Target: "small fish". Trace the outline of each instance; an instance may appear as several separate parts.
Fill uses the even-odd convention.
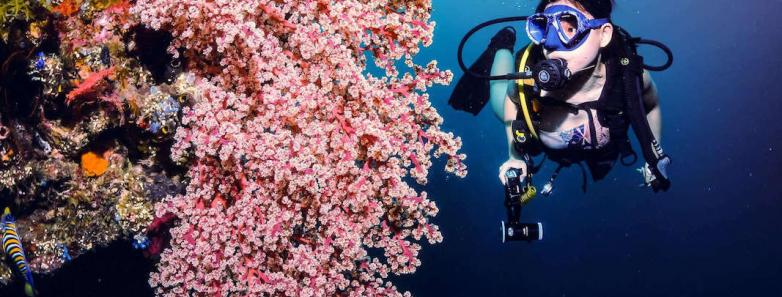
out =
[[[19,271],[25,278],[25,294],[30,297],[34,297],[33,279],[21,242],[18,235],[14,217],[10,214],[10,209],[6,207],[0,221],[2,237],[2,246],[5,255],[12,259],[13,262],[17,267]]]

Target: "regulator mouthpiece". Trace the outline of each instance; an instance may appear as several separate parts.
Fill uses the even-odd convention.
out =
[[[563,59],[552,59],[548,60],[544,60],[537,63],[532,70],[536,84],[540,89],[548,91],[555,91],[563,88],[571,77],[572,73],[567,66],[567,62]]]

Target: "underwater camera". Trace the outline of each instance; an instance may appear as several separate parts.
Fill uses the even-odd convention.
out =
[[[525,178],[521,169],[510,168],[505,174],[506,181],[505,188],[505,205],[507,210],[508,222],[502,221],[501,224],[502,242],[511,241],[527,241],[542,240],[543,234],[542,223],[520,223],[521,208],[536,195],[536,190],[529,178]]]
[[[502,233],[502,242],[504,243],[507,241],[525,241],[542,240],[543,232],[542,223],[511,223],[507,226],[503,220],[501,223]]]

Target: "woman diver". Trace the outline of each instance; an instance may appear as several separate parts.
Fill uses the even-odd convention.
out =
[[[515,184],[522,188],[513,199],[505,197],[511,224],[518,223],[519,209],[537,192],[530,179],[541,167],[535,165],[532,157],[541,154],[559,164],[554,174],[540,192],[547,196],[553,191],[553,183],[561,168],[577,165],[582,169],[583,189],[586,190],[586,174],[582,163],[586,163],[594,181],[605,177],[617,160],[628,166],[638,160],[627,137],[628,129],[632,127],[641,145],[646,163],[639,171],[644,174],[644,184],[656,190],[667,190],[670,185],[666,171],[670,158],[662,152],[658,142],[661,128],[661,118],[656,87],[647,70],[665,70],[672,62],[672,55],[668,48],[658,42],[630,37],[628,33],[611,22],[612,0],[541,0],[534,15],[493,20],[480,25],[466,35],[459,49],[459,63],[467,74],[458,82],[449,102],[454,108],[477,114],[488,101],[498,119],[504,123],[509,146],[509,158],[499,168],[499,179],[506,187],[506,197],[510,179],[517,178]],[[526,20],[525,30],[532,43],[513,55],[516,32],[512,27],[506,27],[494,36],[488,48],[468,70],[460,58],[465,41],[476,31],[493,23]],[[637,44],[651,44],[659,47],[665,51],[669,59],[664,66],[647,66],[635,51]]]

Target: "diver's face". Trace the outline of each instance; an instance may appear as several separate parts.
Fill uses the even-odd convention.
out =
[[[544,46],[544,54],[547,59],[563,59],[568,63],[568,67],[571,71],[576,72],[589,66],[597,57],[601,48],[605,47],[610,43],[613,32],[613,27],[609,22],[599,28],[590,30],[589,35],[580,47],[569,51],[551,51]],[[549,3],[546,8],[556,5],[564,5],[569,6],[585,15],[589,20],[595,17],[588,12],[579,8],[570,1],[564,0]]]

